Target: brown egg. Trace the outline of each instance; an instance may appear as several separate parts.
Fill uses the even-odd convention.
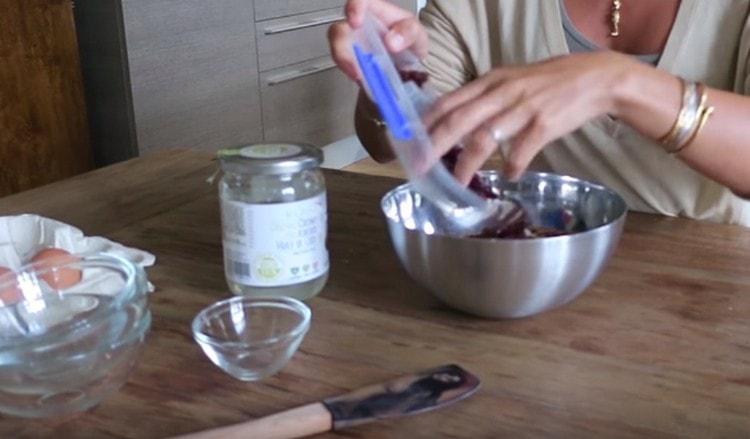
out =
[[[0,300],[2,306],[8,306],[16,303],[22,300],[22,295],[20,290],[14,285],[4,288],[0,287]],[[5,275],[15,273],[10,268],[0,266],[0,283],[4,282],[2,279]]]
[[[79,258],[62,249],[54,248],[49,248],[41,251],[32,258],[32,263],[37,265],[36,269],[43,270],[48,267],[53,269],[43,273],[40,277],[51,287],[59,290],[71,287],[81,281],[82,277],[82,272],[78,269],[66,267],[58,268],[53,267],[79,261]]]

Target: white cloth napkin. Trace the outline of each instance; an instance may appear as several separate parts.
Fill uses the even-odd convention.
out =
[[[62,249],[76,255],[83,256],[94,254],[110,254],[124,258],[144,268],[154,265],[156,259],[153,254],[137,249],[127,247],[102,237],[86,237],[80,229],[52,219],[30,214],[0,217],[0,266],[16,270],[31,262],[31,258],[43,249],[52,247]],[[39,309],[31,309],[36,305],[0,308],[0,329],[5,337],[21,334],[27,335],[45,332],[46,328],[57,325],[96,306],[97,298],[69,295],[67,299],[58,306]],[[123,288],[123,279],[115,273],[107,273],[100,269],[91,268],[83,270],[81,282],[66,291],[84,293],[95,288],[97,296],[116,295]],[[43,281],[28,288],[23,294],[33,293],[34,288],[39,289],[38,295],[50,288]],[[149,283],[149,291],[154,292],[154,286]]]
[[[127,247],[102,237],[86,237],[80,229],[52,219],[30,214],[0,217],[0,265],[16,270],[28,263],[33,256],[43,249],[53,247],[62,249],[77,255],[87,255],[97,253],[105,253],[120,256],[144,268],[154,265],[156,259],[153,254],[137,249]]]
[[[76,255],[83,256],[100,253],[116,255],[144,268],[153,266],[155,262],[155,255],[142,250],[127,247],[102,237],[87,237],[80,229],[53,219],[31,214],[21,215],[0,217],[0,266],[16,270],[29,263],[32,257],[43,249],[52,247],[62,249]],[[154,286],[149,282],[149,291],[154,292]],[[83,273],[85,282],[88,273]]]

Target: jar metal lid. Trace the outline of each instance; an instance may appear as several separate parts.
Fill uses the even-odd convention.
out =
[[[321,149],[311,145],[296,143],[260,143],[235,148],[219,150],[218,155],[223,172],[242,174],[284,174],[295,173],[320,166],[323,160],[323,153]]]

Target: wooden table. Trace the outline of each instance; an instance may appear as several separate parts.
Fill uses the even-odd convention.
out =
[[[139,366],[121,391],[91,411],[66,420],[0,419],[0,437],[161,437],[229,424],[293,407],[401,374],[455,361],[482,377],[482,389],[470,399],[439,412],[351,429],[343,436],[409,438],[531,436],[575,437],[706,436],[738,437],[750,434],[750,229],[638,214],[631,215],[616,256],[600,279],[576,301],[560,309],[531,318],[512,321],[482,320],[447,309],[409,279],[395,258],[378,205],[379,197],[399,182],[393,179],[327,171],[330,211],[331,278],[321,296],[312,300],[313,325],[299,352],[281,373],[259,383],[243,383],[232,379],[210,363],[190,337],[189,322],[202,307],[228,295],[222,268],[220,225],[216,189],[204,182],[216,167],[208,155],[170,150],[0,200],[1,214],[36,212],[79,226],[89,234],[98,234],[157,254],[157,265],[149,270],[149,278],[159,289],[152,295],[153,327]]]

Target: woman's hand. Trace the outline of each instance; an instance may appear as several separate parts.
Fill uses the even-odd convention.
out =
[[[353,55],[351,38],[352,30],[361,26],[367,11],[377,17],[389,30],[385,37],[386,47],[395,54],[410,48],[420,58],[427,57],[428,39],[426,32],[415,15],[408,11],[400,8],[385,0],[348,0],[345,7],[346,21],[335,23],[329,29],[328,36],[332,57],[342,71],[354,81],[361,82],[360,74]]]
[[[636,67],[639,63],[630,57],[612,52],[599,52],[588,54],[569,55],[526,66],[494,69],[489,73],[439,100],[426,119],[439,157],[454,145],[463,142],[464,149],[459,157],[455,173],[460,182],[467,184],[471,177],[506,139],[510,142],[509,151],[504,151],[505,173],[509,178],[517,178],[546,144],[578,128],[588,121],[604,114],[617,115],[619,91],[629,69]]]

